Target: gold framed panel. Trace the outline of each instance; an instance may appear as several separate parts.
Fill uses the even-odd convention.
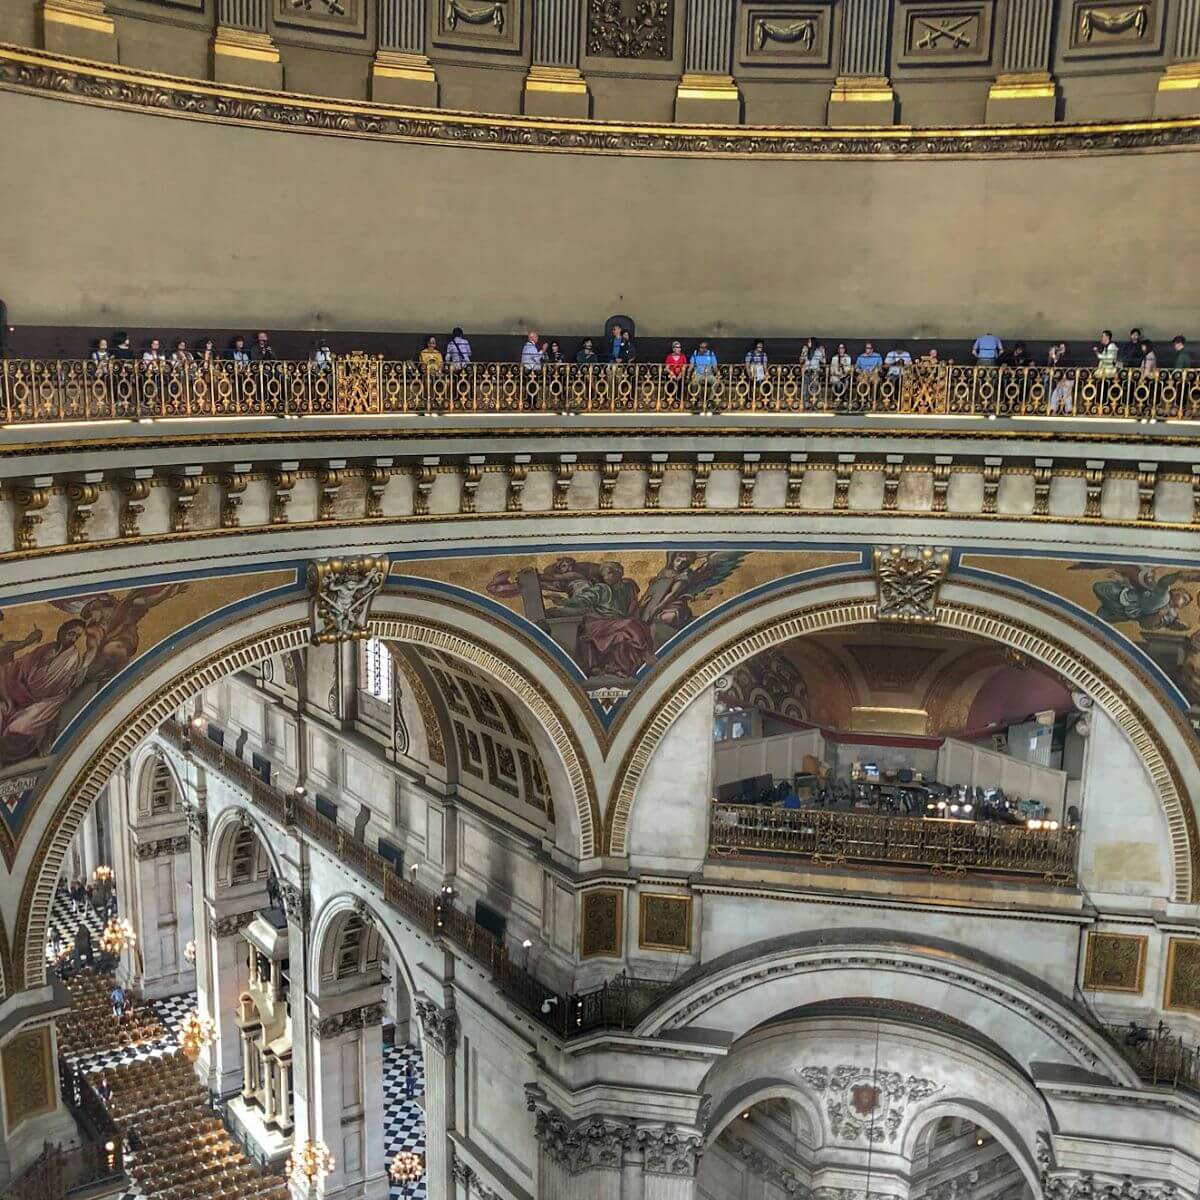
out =
[[[0,1049],[0,1070],[3,1076],[5,1128],[10,1133],[23,1122],[54,1110],[56,1102],[52,1070],[50,1028],[45,1025],[21,1031]]]
[[[580,958],[603,957],[619,957],[622,952],[623,941],[622,928],[624,909],[624,894],[621,888],[595,888],[582,893],[580,908]]]
[[[664,893],[642,892],[639,899],[639,949],[686,953],[690,953],[692,946],[692,897]]]
[[[1090,931],[1087,937],[1083,986],[1085,990],[1141,994],[1143,990],[1148,944],[1148,936]]]
[[[1169,939],[1164,996],[1164,1009],[1200,1013],[1200,939],[1174,938]]]

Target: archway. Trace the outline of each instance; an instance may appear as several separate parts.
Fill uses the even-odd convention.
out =
[[[24,986],[38,986],[45,974],[41,952],[54,885],[73,832],[109,778],[144,738],[200,691],[232,673],[309,645],[307,602],[294,600],[256,613],[233,626],[196,639],[165,662],[132,681],[102,719],[94,718],[56,764],[40,803],[52,813],[36,843],[27,838],[14,865],[14,874],[27,874],[17,913],[13,966],[21,965]],[[439,606],[385,593],[378,598],[370,632],[380,638],[428,645],[462,658],[494,679],[523,705],[560,758],[571,794],[556,798],[559,837],[572,836],[580,860],[597,854],[601,820],[588,755],[597,751],[568,717],[569,694],[563,685],[560,695],[534,685],[518,667],[519,655],[531,652],[518,633],[483,622],[494,635],[495,646],[473,641],[433,616]],[[388,607],[427,610],[418,616],[390,616]]]
[[[1183,903],[1195,899],[1200,883],[1200,846],[1189,788],[1200,793],[1200,765],[1192,732],[1146,676],[1115,649],[1059,611],[1052,611],[1031,601],[956,581],[943,587],[935,627],[969,632],[1019,651],[1030,660],[1045,665],[1094,702],[1130,740],[1154,785],[1169,829],[1173,877],[1170,884],[1172,898]],[[784,642],[811,634],[872,624],[880,617],[873,580],[816,585],[731,616],[701,637],[654,679],[626,717],[614,748],[622,754],[606,819],[606,843],[610,854],[623,856],[629,853],[630,817],[640,784],[654,752],[668,730],[695,699],[754,655]]]

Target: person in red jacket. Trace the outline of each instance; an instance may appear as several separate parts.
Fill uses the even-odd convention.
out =
[[[687,365],[687,359],[682,351],[680,341],[673,341],[670,352],[665,358],[665,364],[671,376],[677,379],[681,377]]]

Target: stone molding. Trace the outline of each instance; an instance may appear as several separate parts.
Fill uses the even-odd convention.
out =
[[[1165,119],[1022,128],[974,127],[938,129],[872,128],[854,132],[817,128],[760,128],[731,125],[678,126],[465,115],[361,102],[341,102],[147,72],[12,46],[0,47],[0,88],[90,104],[279,130],[380,140],[539,151],[665,156],[788,158],[936,157],[1101,153],[1179,148],[1200,145],[1200,118]]]
[[[425,1039],[443,1055],[452,1055],[456,1049],[459,1027],[457,1015],[452,1007],[443,1008],[427,998],[416,997],[414,1003]]]
[[[373,1003],[320,1018],[313,1026],[315,1035],[318,1039],[331,1039],[346,1033],[369,1028],[382,1023],[385,1010],[383,1003]]]
[[[213,935],[218,938],[223,938],[235,935],[245,928],[258,916],[256,910],[213,919],[210,923],[210,929]]]
[[[904,1121],[908,1103],[928,1098],[941,1090],[941,1085],[930,1080],[894,1072],[876,1070],[870,1066],[839,1065],[833,1068],[814,1066],[802,1068],[799,1075],[808,1086],[824,1096],[827,1116],[834,1136],[845,1141],[877,1144],[894,1141]]]
[[[461,1185],[465,1191],[467,1200],[474,1196],[478,1200],[502,1200],[499,1194],[485,1185],[479,1175],[462,1159],[455,1156],[452,1163],[451,1171],[453,1180]]]
[[[141,861],[187,853],[190,847],[190,835],[181,835],[173,837],[135,843],[135,857]]]

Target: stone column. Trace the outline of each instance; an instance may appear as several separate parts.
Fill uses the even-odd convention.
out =
[[[429,1200],[448,1200],[453,1195],[451,1174],[452,1152],[449,1135],[454,1123],[455,1054],[458,1036],[458,1018],[452,1007],[442,1008],[427,998],[416,997],[415,1004],[423,1034],[425,1085],[426,1163],[427,1193]]]
[[[1173,52],[1174,62],[1168,66],[1159,81],[1156,97],[1155,115],[1166,117],[1200,114],[1200,0],[1180,0],[1175,7],[1176,25]]]
[[[213,77],[216,81],[277,90],[283,87],[283,70],[278,49],[267,31],[267,0],[218,0],[218,22],[213,41]]]
[[[1053,0],[1010,0],[1007,10],[1003,51],[1003,69],[989,90],[985,120],[990,124],[1052,122],[1056,117],[1057,89],[1049,70],[1051,38],[1055,11]]]
[[[240,931],[253,919],[253,912],[210,919],[209,957],[212,974],[200,1012],[212,1018],[216,1026],[216,1038],[198,1064],[202,1069],[207,1067],[207,1083],[211,1092],[223,1096],[239,1090],[243,1082],[243,1066],[241,1050],[241,1032],[236,1020],[239,996],[242,990],[246,971],[245,960],[247,944]]]
[[[439,96],[437,79],[426,53],[426,32],[427,24],[425,0],[379,0],[378,19],[378,47],[372,66],[372,99],[381,102],[433,107],[437,105]]]
[[[890,7],[886,0],[847,0],[843,13],[840,71],[830,95],[828,117],[829,125],[875,126],[893,124],[895,119],[895,100],[888,76],[888,52],[890,21]]]
[[[523,111],[531,115],[587,118],[591,112],[589,91],[579,68],[581,4],[576,0],[542,0],[533,7],[532,63],[524,84]]]
[[[684,73],[676,92],[675,121],[690,123],[738,123],[741,118],[741,96],[731,73],[732,52],[735,20],[733,0],[687,0]]]

